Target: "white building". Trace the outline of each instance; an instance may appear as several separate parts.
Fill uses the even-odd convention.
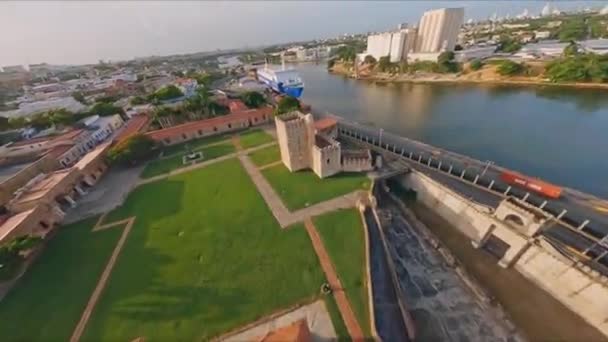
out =
[[[488,46],[486,47],[474,47],[454,52],[455,60],[460,63],[475,59],[484,59],[489,57],[493,55],[496,49],[496,46]]]
[[[432,10],[424,13],[421,19],[418,30],[418,36],[416,40],[416,47],[415,52],[430,53],[434,53],[444,51],[452,51],[457,43],[457,37],[464,20],[464,8],[444,8],[442,9]]]
[[[383,57],[390,56],[390,62],[398,62],[406,58],[407,54],[413,45],[413,41],[415,38],[415,29],[400,29],[400,30],[382,33],[368,36],[367,43],[367,51],[363,54],[364,56],[371,55],[377,60]]]

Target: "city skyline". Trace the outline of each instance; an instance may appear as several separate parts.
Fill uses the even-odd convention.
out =
[[[249,47],[315,39],[330,38],[346,33],[357,33],[386,30],[402,22],[416,24],[425,10],[446,7],[465,7],[465,19],[480,19],[489,17],[494,13],[513,16],[527,9],[531,15],[539,13],[546,2],[534,1],[505,1],[483,2],[470,1],[353,2],[117,2],[4,2],[0,3],[0,30],[13,33],[0,36],[0,42],[3,52],[0,56],[0,65],[31,64],[44,62],[54,64],[80,64],[95,63],[101,60],[123,60],[153,55],[166,55]],[[601,7],[604,3],[600,1],[585,1],[557,2],[551,3],[562,10],[573,10],[586,7]]]

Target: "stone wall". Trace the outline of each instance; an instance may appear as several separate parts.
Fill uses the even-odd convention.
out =
[[[0,184],[0,205],[4,205],[14,197],[13,193],[22,187],[34,177],[42,173],[47,173],[60,169],[60,163],[50,155],[46,155],[21,170],[10,178]]]
[[[335,144],[337,145],[333,145],[321,148],[314,146],[312,148],[312,167],[313,171],[321,178],[328,177],[341,172],[341,148],[339,144]]]
[[[309,168],[311,167],[311,149],[314,139],[314,132],[312,115],[308,114],[301,117],[296,113],[290,113],[275,118],[275,122],[277,135],[277,139],[280,151],[282,163],[291,171],[296,171]]]

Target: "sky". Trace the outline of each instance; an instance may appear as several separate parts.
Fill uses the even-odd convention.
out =
[[[539,13],[545,3],[541,1],[404,1],[400,2],[332,1],[226,1],[220,2],[198,1],[0,1],[0,65],[27,64],[46,62],[53,64],[74,64],[95,63],[101,60],[122,60],[145,56],[187,53],[333,37],[340,34],[387,30],[403,22],[416,24],[424,10],[446,7],[465,7],[465,18],[482,19],[495,13],[516,15],[526,8],[532,13]],[[552,1],[553,5],[561,9],[572,9],[604,6],[607,1]]]

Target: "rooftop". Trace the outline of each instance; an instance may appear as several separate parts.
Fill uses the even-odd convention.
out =
[[[294,342],[307,342],[312,341],[310,331],[307,324],[306,319],[302,319],[293,323],[290,325],[278,329],[269,333],[258,340],[260,342],[283,342],[287,341]]]
[[[126,124],[119,134],[115,137],[115,141],[119,144],[131,136],[138,133],[143,130],[146,125],[149,121],[149,117],[146,115],[134,115]]]
[[[4,240],[7,236],[25,220],[35,209],[35,208],[17,214],[9,217],[3,222],[0,225],[0,241]]]
[[[209,119],[196,121],[183,124],[164,129],[147,132],[146,134],[156,140],[161,140],[167,138],[173,137],[179,134],[187,132],[195,132],[199,130],[212,128],[224,124],[249,119],[258,118],[263,115],[268,116],[272,114],[272,107],[262,107],[264,108],[254,109],[234,113]]]
[[[105,153],[113,142],[109,141],[105,142],[105,143],[98,145],[95,149],[88,153],[74,165],[74,168],[81,170],[88,166],[91,162],[96,160],[99,156],[105,154]]]
[[[323,118],[315,121],[314,124],[316,130],[323,130],[334,127],[337,123],[337,120],[336,120],[332,118]]]
[[[325,137],[321,136],[323,135],[316,134],[315,137],[315,146],[319,148],[324,148],[333,145],[331,141]]]
[[[34,201],[40,199],[46,195],[50,191],[72,173],[73,169],[66,169],[64,170],[56,171],[47,175],[45,178],[31,186],[30,188],[24,190],[19,197],[15,198],[15,203],[22,203]]]

